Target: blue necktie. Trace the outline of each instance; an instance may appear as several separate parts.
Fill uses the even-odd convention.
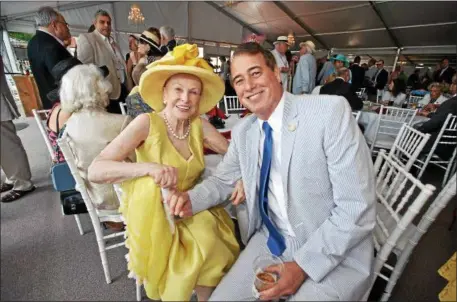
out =
[[[269,237],[267,243],[267,245],[272,254],[279,256],[283,253],[286,247],[284,238],[277,229],[268,216],[268,188],[270,171],[272,156],[273,139],[272,138],[272,129],[269,124],[265,121],[262,126],[265,136],[263,150],[263,155],[260,176],[259,201],[261,218],[269,232]]]

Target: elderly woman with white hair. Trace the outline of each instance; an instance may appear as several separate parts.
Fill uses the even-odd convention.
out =
[[[307,41],[300,44],[300,59],[298,63],[295,75],[293,81],[293,86],[292,90],[294,94],[310,94],[315,87],[316,72],[317,70],[316,60],[313,55],[315,51],[315,44],[311,41]]]
[[[430,115],[428,114],[435,112],[438,107],[448,99],[442,94],[443,92],[443,86],[441,83],[435,82],[431,84],[430,84],[428,88],[428,89],[430,93],[425,95],[423,99],[419,101],[419,104],[423,106],[422,110],[418,113],[419,115],[427,117]]]
[[[71,115],[63,129],[71,139],[71,146],[76,158],[76,162],[79,172],[87,187],[89,195],[96,209],[103,214],[118,214],[119,203],[112,185],[91,183],[88,179],[87,174],[88,167],[94,159],[127,125],[132,120],[129,116],[107,113],[106,108],[109,103],[109,94],[112,88],[110,82],[105,78],[102,70],[93,64],[76,66],[71,69],[63,76],[60,91],[61,109]],[[123,226],[113,223],[106,224],[116,230]]]

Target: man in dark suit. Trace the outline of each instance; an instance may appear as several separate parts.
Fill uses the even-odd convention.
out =
[[[388,73],[384,68],[384,60],[380,60],[376,62],[376,64],[377,70],[370,80],[371,80],[371,85],[373,86],[367,87],[367,89],[370,100],[375,100],[377,95],[377,90],[383,90],[386,85],[388,81]]]
[[[351,86],[354,92],[363,87],[363,85],[365,74],[365,69],[363,69],[360,65],[360,63],[361,59],[359,55],[354,58],[354,62],[350,69],[352,73],[352,82]]]
[[[348,82],[350,77],[348,69],[343,67],[336,71],[337,78],[333,81],[326,84],[321,87],[320,92],[321,95],[337,95],[345,97],[348,102],[353,110],[359,110],[363,108],[363,103],[362,101],[351,88],[351,86]]]
[[[453,75],[455,74],[455,70],[449,66],[449,60],[446,58],[444,58],[441,62],[441,68],[437,73],[437,77],[436,81],[440,83],[444,82],[450,84],[451,84]]]
[[[52,68],[59,62],[72,56],[67,50],[64,45],[64,41],[71,39],[69,28],[63,16],[50,7],[41,7],[35,17],[37,28],[36,35],[29,41],[27,50],[32,72],[35,78],[40,94],[42,104],[44,109],[50,109],[53,105],[46,95],[51,91],[56,88],[55,81],[51,73]]]
[[[447,100],[440,105],[435,113],[430,115],[432,117],[428,121],[422,124],[415,126],[418,130],[424,133],[428,133],[432,135],[421,153],[426,153],[430,151],[448,115],[448,114],[457,115],[457,96],[455,96]],[[438,145],[434,153],[444,160],[449,160],[452,155],[452,153],[456,147],[455,145],[445,144],[438,144]],[[455,83],[453,88],[455,92]]]

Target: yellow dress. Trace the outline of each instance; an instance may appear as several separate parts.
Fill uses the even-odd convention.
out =
[[[226,211],[221,207],[203,211],[194,216],[177,222],[173,236],[162,204],[160,187],[156,185],[151,177],[142,177],[123,183],[124,198],[120,210],[126,220],[127,230],[126,245],[129,249],[128,260],[128,268],[133,276],[144,285],[148,297],[153,300],[178,301],[189,300],[195,285],[215,287],[232,266],[239,254],[239,247],[234,234],[234,225]],[[150,113],[150,129],[148,137],[143,144],[136,150],[137,162],[151,162],[178,167],[178,190],[183,191],[191,189],[198,181],[204,169],[203,144],[203,133],[201,121],[198,117],[192,121],[188,141],[192,155],[188,160],[184,159],[168,138],[166,126],[162,118],[155,113]]]
[[[439,274],[449,282],[444,289],[439,293],[439,301],[456,301],[456,271],[457,267],[456,265],[457,253],[454,253],[452,257],[438,270]]]

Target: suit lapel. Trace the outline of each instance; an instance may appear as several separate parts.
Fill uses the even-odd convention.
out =
[[[285,93],[285,98],[283,118],[282,127],[282,135],[281,142],[282,140],[281,148],[282,146],[281,155],[281,174],[283,183],[284,195],[286,203],[287,204],[288,197],[287,193],[288,183],[288,175],[291,157],[297,131],[299,121],[297,117],[297,112],[296,107],[290,97],[288,93]]]
[[[247,157],[246,161],[248,179],[244,179],[246,185],[246,188],[251,196],[253,196],[253,201],[250,203],[248,203],[248,209],[250,217],[249,230],[249,235],[255,229],[256,225],[255,226],[256,220],[252,218],[257,214],[256,212],[258,199],[257,198],[256,191],[258,172],[259,151],[260,141],[260,131],[259,126],[256,119],[254,119],[249,130],[248,129],[246,137]]]

